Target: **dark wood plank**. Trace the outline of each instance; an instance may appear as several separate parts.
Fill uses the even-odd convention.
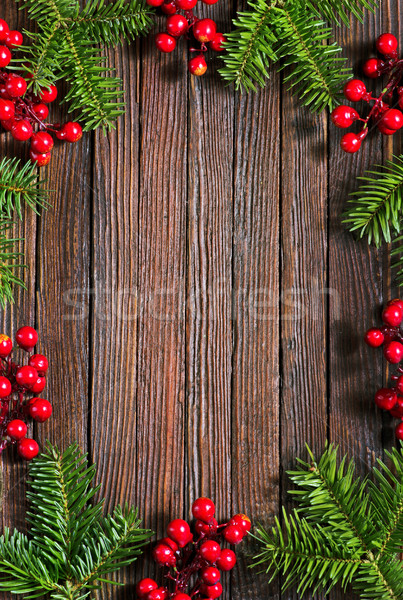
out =
[[[244,95],[237,98],[235,129],[235,182],[233,249],[234,278],[233,327],[234,343],[232,397],[232,509],[250,514],[254,522],[269,524],[279,509],[280,433],[279,421],[280,409],[279,313],[280,279],[279,267],[280,193],[280,156],[279,129],[280,125],[279,80],[273,71],[271,80],[266,89],[256,94]],[[232,582],[231,598],[278,598],[278,581],[268,589],[268,577],[248,569],[245,549],[240,548],[238,568]]]

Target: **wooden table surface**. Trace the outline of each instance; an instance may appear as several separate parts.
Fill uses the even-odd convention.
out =
[[[286,470],[292,466],[296,455],[305,456],[305,442],[319,453],[327,437],[356,459],[360,473],[394,443],[393,423],[376,411],[372,398],[385,376],[381,355],[365,348],[361,338],[366,328],[377,322],[381,303],[391,295],[387,256],[355,241],[341,223],[341,214],[358,173],[391,154],[390,141],[374,136],[355,157],[342,155],[339,146],[340,133],[330,126],[327,114],[313,116],[292,98],[273,69],[268,87],[256,94],[242,95],[223,85],[214,63],[200,80],[187,75],[185,45],[171,55],[157,54],[151,37],[109,53],[126,89],[127,113],[111,134],[88,134],[76,145],[60,144],[45,170],[52,207],[38,219],[28,210],[17,234],[26,238],[27,290],[17,293],[16,304],[2,313],[2,329],[9,334],[25,323],[37,326],[41,339],[40,349],[51,358],[46,397],[54,404],[54,417],[34,433],[42,445],[47,438],[63,447],[76,439],[98,465],[98,476],[108,508],[127,500],[138,506],[145,525],[161,532],[171,518],[188,516],[192,501],[201,494],[214,498],[220,519],[240,509],[259,522],[270,522],[282,502],[288,503]],[[389,29],[398,36],[402,10],[398,0],[384,0],[376,14],[335,33],[354,67],[369,53],[375,36]],[[225,600],[298,599],[295,592],[280,593],[278,581],[269,588],[266,577],[248,569],[245,555],[225,587]],[[24,527],[26,466],[7,453],[2,462],[6,487],[2,525]],[[101,593],[102,598],[125,600],[134,597],[134,584],[142,572],[155,572],[148,559],[123,574],[128,587]],[[222,0],[202,13],[217,18],[220,30],[228,30],[233,4]],[[24,13],[17,14],[13,0],[4,0],[2,14],[16,29],[28,25]],[[13,144],[7,134],[0,135],[0,156],[21,155],[22,144]],[[334,590],[331,600],[355,597]]]

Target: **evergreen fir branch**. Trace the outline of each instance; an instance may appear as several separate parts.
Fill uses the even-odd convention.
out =
[[[361,22],[362,22],[365,10],[373,11],[377,4],[376,0],[320,0],[319,2],[312,0],[307,0],[306,5],[319,16],[322,16],[329,21],[334,22],[339,25],[342,23],[348,27],[350,23],[349,14],[353,15]]]
[[[72,24],[85,29],[88,38],[97,43],[102,43],[108,45],[118,45],[123,39],[130,40],[145,32],[150,28],[152,23],[151,16],[153,13],[148,5],[141,0],[130,0],[128,3],[123,0],[118,0],[114,3],[105,4],[104,0],[89,0],[82,11],[76,19],[72,20]]]
[[[103,502],[93,504],[93,500],[100,487],[92,487],[96,467],[88,465],[86,457],[75,444],[62,453],[55,447],[48,444],[44,452],[31,463],[29,468],[31,489],[28,495],[31,509],[27,519],[31,527],[29,539],[17,531],[10,537],[8,529],[0,539],[0,591],[7,591],[33,598],[49,594],[53,600],[83,600],[103,582],[113,583],[106,576],[135,561],[141,548],[152,535],[150,531],[139,528],[140,522],[134,509],[117,507],[111,515],[101,516]]]
[[[47,88],[56,81],[55,72],[60,78],[62,70],[58,54],[63,41],[63,36],[58,22],[53,23],[44,23],[40,33],[32,33],[24,30],[24,34],[32,43],[28,46],[21,46],[19,50],[23,53],[23,58],[13,58],[12,63],[13,69],[29,73],[31,77],[27,81],[28,86],[34,93],[38,93],[42,88]]]
[[[378,170],[365,172],[364,176],[358,178],[362,183],[357,191],[352,194],[352,199],[349,200],[349,207],[345,214],[345,221],[349,230],[358,232],[360,238],[366,236],[369,243],[374,242],[378,248],[383,242],[390,243],[392,238],[392,234],[400,234],[400,221],[403,193],[403,155],[395,156],[383,166],[377,165]]]
[[[392,240],[392,248],[390,253],[392,260],[391,266],[395,273],[394,279],[395,283],[399,286],[403,286],[403,235],[395,234]],[[398,229],[401,230],[401,227]]]
[[[22,10],[26,9],[30,18],[41,24],[44,22],[49,21],[56,23],[61,23],[64,19],[75,18],[79,11],[79,4],[78,0],[14,0],[20,4],[20,9]]]
[[[4,214],[8,220],[15,210],[20,218],[22,218],[22,206],[25,204],[38,214],[40,209],[50,206],[46,199],[47,192],[43,189],[44,180],[40,181],[37,180],[36,166],[27,161],[21,168],[19,159],[15,158],[10,159],[4,158],[0,163],[0,220]]]
[[[0,215],[0,304],[4,309],[7,303],[14,303],[14,297],[13,290],[16,285],[26,289],[26,287],[22,279],[16,275],[16,271],[26,266],[19,263],[20,259],[23,254],[19,252],[14,251],[14,246],[22,240],[14,238],[12,239],[7,238],[8,231],[13,227],[14,223],[4,220],[2,221]]]
[[[397,556],[392,559],[385,557],[377,561],[371,560],[363,561],[360,567],[359,572],[353,583],[353,588],[359,593],[362,600],[401,600],[403,596],[403,571],[401,561]]]

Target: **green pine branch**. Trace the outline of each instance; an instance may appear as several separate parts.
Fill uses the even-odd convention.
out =
[[[59,79],[66,79],[70,86],[64,100],[70,112],[75,111],[77,119],[84,125],[84,130],[90,130],[101,127],[105,130],[113,128],[116,118],[124,112],[122,97],[121,80],[111,75],[112,69],[108,66],[106,57],[102,53],[99,45],[116,45],[124,39],[129,41],[149,31],[154,10],[143,0],[117,0],[107,4],[102,0],[90,0],[81,12],[78,1],[73,0],[15,0],[21,4],[20,8],[27,9],[30,17],[37,21],[40,30],[36,33],[27,35],[31,38],[31,44],[23,49],[22,57],[13,62],[13,67],[29,72],[31,76],[28,83],[36,94],[42,87],[48,87]]]
[[[328,444],[318,462],[309,450],[310,462],[299,461],[298,469],[289,473],[291,478],[298,488],[292,493],[300,506],[289,516],[284,509],[282,523],[277,519],[269,532],[261,526],[256,533],[262,551],[255,557],[255,566],[264,566],[267,572],[271,572],[271,579],[280,574],[285,577],[284,586],[297,585],[299,592],[324,590],[327,594],[337,583],[345,589],[350,584],[362,600],[400,600],[403,596],[403,566],[399,555],[402,545],[403,523],[403,447],[386,454],[391,464],[390,468],[378,459],[378,465],[373,471],[373,481],[369,478],[362,481],[354,477],[354,462],[347,463],[346,456],[338,465],[336,448]]]
[[[350,75],[350,70],[344,67],[345,59],[340,56],[341,49],[336,43],[331,41],[332,31],[321,18],[336,22],[347,22],[350,13],[362,19],[363,9],[371,9],[374,5],[373,0],[326,0],[322,2],[303,0],[256,0],[249,2],[249,10],[240,12],[234,20],[234,29],[227,37],[226,48],[227,52],[223,57],[224,65],[220,70],[222,76],[229,83],[234,82],[237,89],[256,90],[256,84],[263,86],[269,75],[268,68],[271,62],[278,63],[280,70],[289,66],[289,73],[286,78],[299,96],[303,104],[316,111],[320,111],[327,107],[333,107],[338,101],[343,81]]]
[[[38,456],[29,466],[31,489],[28,495],[31,509],[28,516],[30,531],[29,538],[17,531],[10,535],[8,528],[0,539],[0,591],[22,594],[27,598],[33,598],[49,594],[53,600],[79,600],[85,598],[103,582],[119,585],[119,582],[108,580],[106,576],[135,561],[142,547],[153,533],[139,528],[140,522],[134,509],[117,507],[112,514],[102,516],[103,503],[92,503],[99,487],[92,487],[96,467],[88,465],[86,456],[74,444],[63,453],[48,443],[44,453]]]

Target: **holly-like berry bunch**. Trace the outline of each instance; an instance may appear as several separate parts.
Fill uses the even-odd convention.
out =
[[[52,405],[46,400],[37,396],[42,392],[46,384],[45,376],[48,369],[48,360],[43,354],[29,354],[28,363],[24,365],[18,365],[13,360],[13,344],[11,338],[4,334],[0,334],[0,454],[8,445],[16,445],[18,454],[26,460],[31,460],[40,452],[37,442],[27,436],[27,425],[30,417],[37,422],[42,423],[49,419],[52,413]],[[35,329],[26,325],[16,332],[16,343],[24,352],[31,353],[38,341],[38,335]]]
[[[21,141],[30,140],[30,160],[38,166],[44,166],[49,163],[54,142],[52,134],[58,139],[76,143],[82,136],[82,128],[78,123],[70,121],[63,124],[52,124],[45,122],[49,114],[49,104],[57,98],[57,88],[52,84],[49,89],[42,89],[38,95],[31,93],[27,88],[28,74],[25,78],[20,75],[6,69],[10,63],[12,56],[12,50],[22,45],[24,36],[18,31],[12,31],[4,20],[0,18],[0,123],[5,131],[10,131],[14,139]]]
[[[371,58],[366,61],[363,67],[364,76],[373,79],[387,76],[386,84],[381,93],[378,97],[373,97],[372,92],[368,92],[364,82],[359,79],[353,79],[347,82],[344,87],[344,95],[350,102],[365,102],[369,107],[365,116],[360,116],[356,109],[347,105],[338,106],[332,111],[331,118],[334,124],[340,128],[350,128],[354,122],[359,122],[361,126],[357,133],[351,132],[345,134],[341,140],[341,148],[348,153],[355,153],[360,149],[362,142],[368,134],[370,125],[374,125],[384,135],[392,135],[403,127],[403,112],[396,107],[403,109],[403,88],[402,84],[403,66],[403,58],[399,58],[397,52],[398,42],[395,36],[390,33],[384,33],[376,40],[376,47],[382,58]]]
[[[376,348],[383,345],[383,350],[384,356],[390,364],[399,364],[403,359],[403,332],[401,327],[403,320],[403,300],[393,299],[387,304],[382,313],[382,318],[384,325],[379,328],[374,327],[368,330],[365,335],[365,342],[371,347]],[[403,440],[403,367],[399,366],[395,374],[391,374],[392,385],[378,390],[375,395],[375,403],[381,409],[389,411],[392,417],[402,419],[396,429],[396,436],[399,440]]]
[[[236,556],[233,550],[221,547],[225,542],[231,545],[238,545],[251,530],[251,521],[245,514],[238,514],[232,517],[227,523],[219,524],[215,518],[215,504],[208,498],[199,498],[193,503],[192,513],[196,520],[194,526],[194,535],[187,521],[176,519],[170,522],[167,527],[167,536],[158,542],[153,549],[153,558],[158,565],[167,569],[165,576],[167,584],[161,587],[152,579],[148,578],[140,580],[136,587],[136,593],[138,600],[189,600],[200,598],[216,599],[222,594],[221,573],[232,570],[236,563]]]
[[[209,18],[199,19],[195,16],[193,9],[199,0],[147,0],[148,4],[155,7],[160,7],[163,13],[167,15],[165,31],[157,34],[155,38],[155,43],[158,50],[165,53],[171,52],[176,48],[177,40],[181,37],[185,37],[190,43],[189,51],[197,54],[188,61],[188,68],[191,74],[198,76],[202,76],[207,70],[207,64],[205,58],[205,54],[209,48],[216,52],[222,51],[225,40],[225,36],[221,33],[217,31],[217,27],[215,21]],[[201,0],[206,4],[210,5],[214,4],[219,0]],[[182,14],[177,11],[184,11]],[[196,47],[198,43],[200,47]]]

